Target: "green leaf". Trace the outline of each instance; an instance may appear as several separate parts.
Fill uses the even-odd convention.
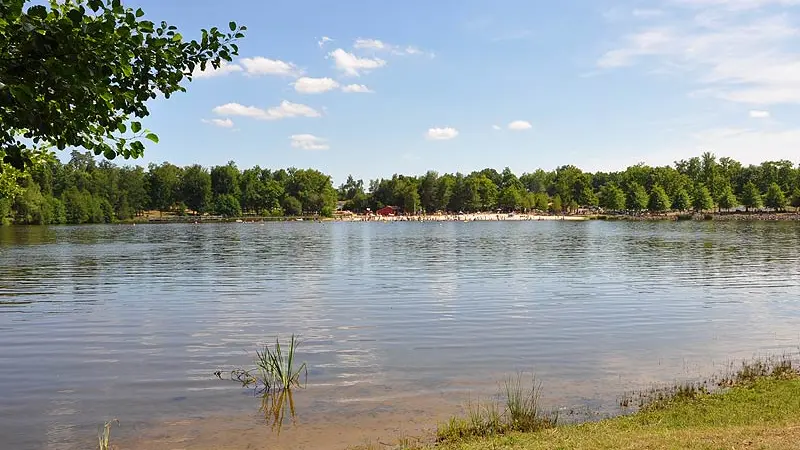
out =
[[[236,28],[236,23],[233,21],[232,20],[229,24],[229,27],[231,31],[235,31],[237,27]]]
[[[117,128],[120,132],[121,133],[125,133],[127,132],[127,128],[125,124],[123,123],[119,123]]]
[[[39,19],[45,19],[47,16],[47,10],[44,6],[40,5],[36,5],[29,8],[27,12],[28,15]]]
[[[23,85],[10,85],[9,88],[11,94],[14,98],[20,102],[23,102],[31,99],[33,95],[31,90],[29,86]]]
[[[83,15],[80,10],[76,9],[72,9],[67,13],[67,17],[75,24],[79,24],[83,19]]]
[[[137,9],[135,14],[137,18],[144,16],[145,13],[144,12],[140,7],[139,9]]]
[[[149,133],[145,135],[145,139],[146,138],[155,143],[159,143],[159,139],[157,135],[153,133]]]
[[[141,123],[136,121],[132,122],[131,123],[131,129],[133,133],[138,133],[141,129]]]

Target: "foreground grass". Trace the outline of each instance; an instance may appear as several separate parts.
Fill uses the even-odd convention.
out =
[[[534,433],[515,433],[481,439],[439,444],[437,448],[458,450],[497,449],[534,450],[539,449],[800,449],[800,380],[796,377],[758,379],[748,384],[732,388],[724,393],[699,395],[694,398],[680,399],[659,407],[645,410],[633,415],[578,425],[564,425]]]

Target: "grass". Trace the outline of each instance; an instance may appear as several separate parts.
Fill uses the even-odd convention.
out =
[[[716,382],[717,392],[708,392],[707,383],[677,385],[667,389],[650,390],[643,394],[641,407],[637,413],[596,422],[542,428],[535,432],[509,432],[462,439],[439,441],[437,448],[450,450],[507,449],[532,450],[551,449],[800,449],[800,375],[788,357],[755,360],[732,369]]]
[[[471,438],[505,434],[513,432],[532,432],[556,426],[557,414],[547,414],[542,411],[540,403],[542,384],[532,374],[530,384],[524,382],[524,374],[518,373],[505,379],[501,391],[498,396],[502,401],[503,410],[499,401],[495,399],[487,402],[474,402],[470,401],[467,405],[466,417],[454,417],[439,427],[437,431],[437,442],[453,442]]]

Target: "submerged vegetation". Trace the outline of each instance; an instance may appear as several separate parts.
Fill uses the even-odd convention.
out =
[[[800,168],[790,161],[768,161],[758,165],[744,165],[730,158],[717,158],[711,153],[677,162],[672,166],[655,167],[639,164],[617,172],[585,172],[570,164],[551,171],[537,170],[517,176],[507,168],[499,172],[491,168],[469,173],[441,174],[431,171],[419,176],[399,175],[366,182],[350,177],[336,189],[330,176],[313,169],[267,169],[257,166],[242,170],[233,163],[208,168],[197,165],[181,167],[169,163],[151,164],[147,168],[115,165],[105,161],[97,163],[92,154],[75,151],[70,162],[48,161],[37,164],[16,178],[15,189],[0,187],[0,221],[24,224],[97,223],[132,220],[148,211],[185,215],[203,215],[276,217],[306,215],[330,216],[338,206],[359,214],[392,205],[400,213],[517,211],[559,214],[597,206],[607,212],[623,212],[629,214],[724,210],[733,209],[783,211],[789,207],[800,208]]]

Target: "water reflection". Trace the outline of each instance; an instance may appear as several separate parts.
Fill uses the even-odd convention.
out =
[[[283,426],[288,419],[293,425],[296,421],[296,415],[292,389],[287,389],[277,392],[264,392],[261,396],[261,405],[260,410],[264,417],[265,421],[271,428],[275,432],[280,434]]]

